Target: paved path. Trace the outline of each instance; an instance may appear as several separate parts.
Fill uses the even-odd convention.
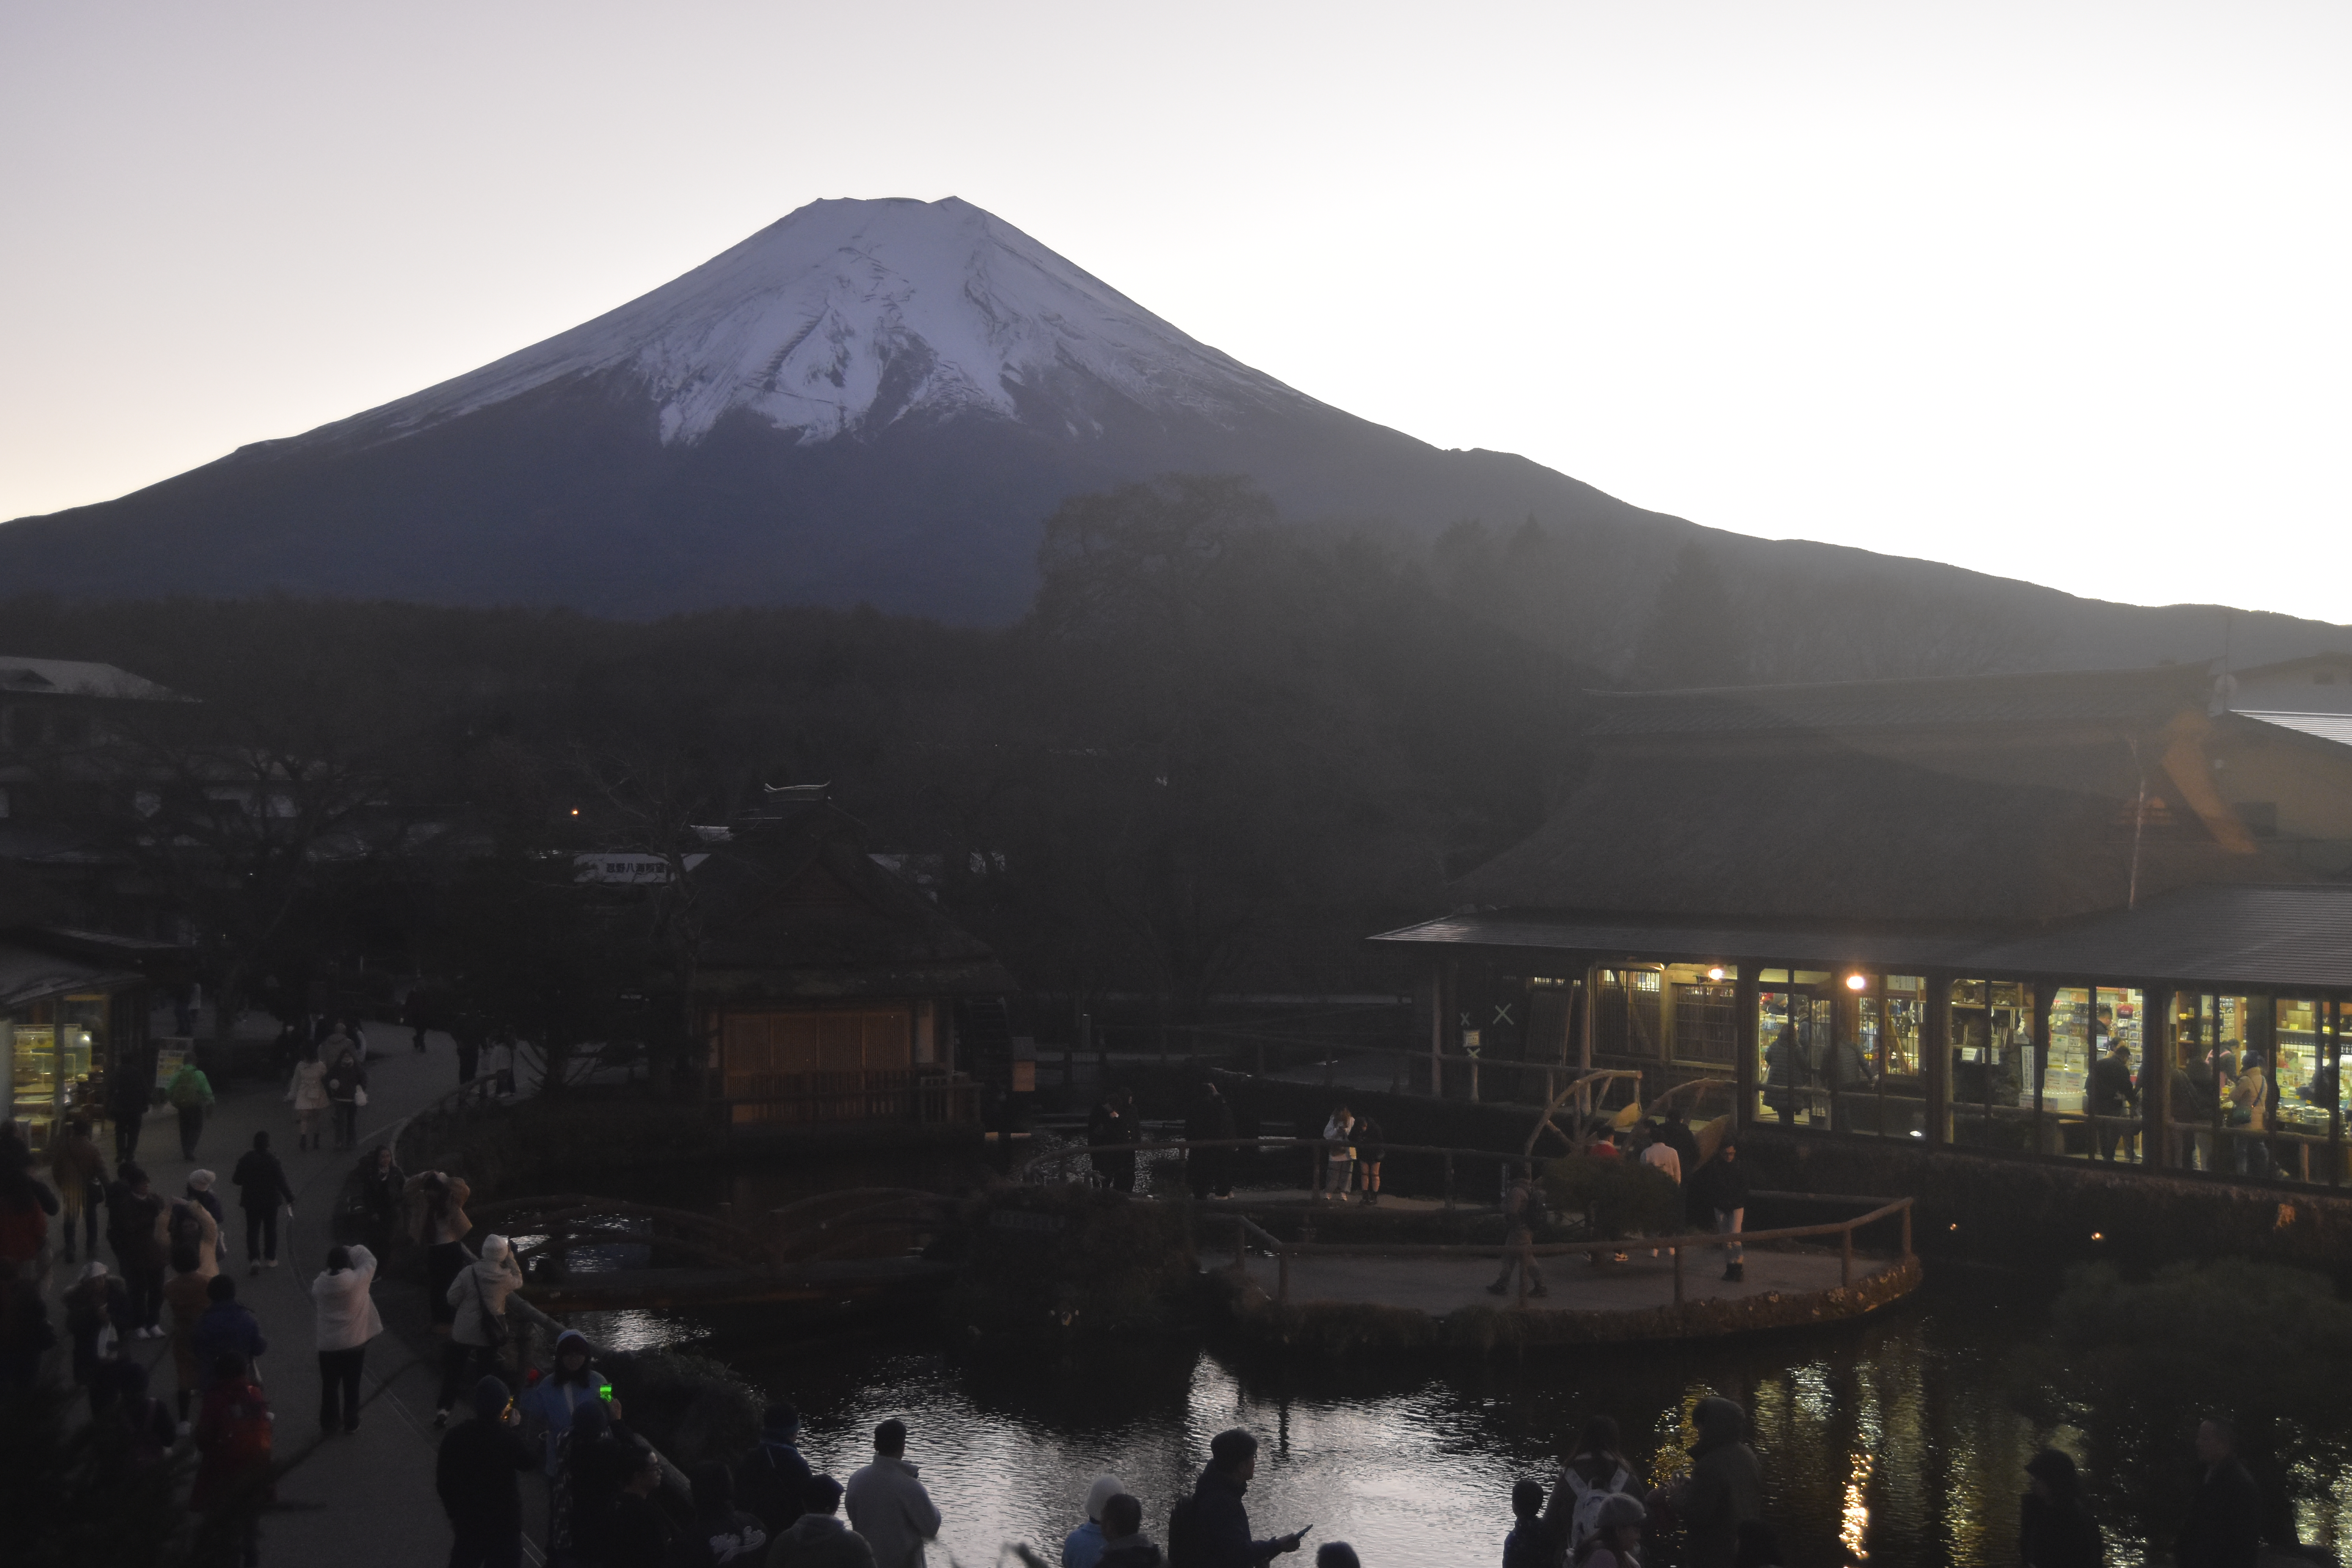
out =
[[[1497,1258],[1385,1258],[1375,1257],[1293,1258],[1290,1267],[1289,1299],[1293,1304],[1328,1301],[1366,1303],[1419,1310],[1435,1317],[1474,1305],[1496,1306],[1498,1299],[1485,1290],[1500,1271]],[[1635,1249],[1625,1263],[1592,1267],[1580,1256],[1567,1255],[1538,1260],[1549,1288],[1549,1298],[1528,1303],[1531,1309],[1580,1311],[1643,1310],[1674,1304],[1672,1261]],[[1686,1300],[1694,1302],[1780,1293],[1783,1296],[1833,1289],[1840,1284],[1837,1256],[1748,1248],[1742,1283],[1723,1281],[1719,1252],[1693,1249],[1685,1257]],[[1252,1279],[1273,1296],[1278,1271],[1276,1259],[1254,1255],[1247,1264]],[[1882,1260],[1855,1258],[1855,1283],[1892,1265]],[[1213,1249],[1204,1249],[1204,1262],[1219,1261]]]
[[[260,1363],[276,1417],[276,1457],[289,1468],[278,1486],[278,1506],[263,1520],[264,1563],[328,1564],[335,1568],[406,1567],[446,1560],[451,1538],[433,1485],[438,1436],[429,1425],[438,1384],[438,1342],[413,1331],[425,1323],[421,1288],[406,1280],[380,1279],[374,1290],[388,1330],[368,1347],[361,1430],[322,1439],[318,1424],[319,1386],[310,1281],[323,1265],[334,1202],[348,1171],[405,1117],[457,1085],[454,1047],[446,1035],[433,1034],[424,1055],[413,1051],[409,1031],[392,1023],[364,1024],[371,1052],[370,1104],[361,1110],[357,1149],[296,1152],[294,1117],[278,1084],[243,1079],[223,1087],[193,1162],[180,1160],[176,1124],[169,1108],[149,1113],[138,1155],[158,1194],[179,1195],[193,1169],[215,1170],[228,1216],[222,1252],[243,1300],[257,1314],[270,1348]],[[268,1130],[297,1195],[292,1224],[280,1223],[280,1267],[254,1278],[244,1271],[242,1216],[227,1176],[257,1130]],[[154,1390],[168,1397],[176,1379],[167,1341],[132,1342],[130,1350],[151,1363]],[[53,1271],[53,1292],[70,1281],[72,1272],[60,1263]],[[536,1548],[527,1543],[527,1560],[541,1561]],[[115,1263],[101,1236],[101,1257]]]

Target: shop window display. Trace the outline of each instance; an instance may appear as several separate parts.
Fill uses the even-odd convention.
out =
[[[1834,1037],[1834,1005],[1828,993],[1832,978],[1827,972],[1765,969],[1759,973],[1758,1001],[1759,1120],[1798,1127],[1828,1126],[1831,1117],[1825,1074]]]

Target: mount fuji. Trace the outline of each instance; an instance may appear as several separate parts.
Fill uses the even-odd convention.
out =
[[[1527,460],[1499,453],[1444,451],[1320,403],[1200,342],[999,218],[955,200],[824,200],[801,208],[686,275],[584,324],[437,386],[295,437],[264,442],[120,500],[0,526],[0,582],[80,596],[285,591],[467,604],[541,604],[633,616],[743,603],[865,603],[967,623],[1010,620],[1029,600],[1040,521],[1067,494],[1172,470],[1250,474],[1290,517],[1384,519],[1423,531],[1473,515],[1508,524],[1533,513],[1638,578],[1654,576],[1693,525],[1643,512]]]

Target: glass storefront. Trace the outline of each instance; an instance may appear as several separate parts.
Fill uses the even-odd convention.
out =
[[[79,1110],[97,1118],[103,1114],[99,1093],[108,1056],[110,998],[101,993],[37,1003],[8,1016],[5,1029],[11,1062],[11,1113],[36,1152],[48,1148],[58,1124]]]

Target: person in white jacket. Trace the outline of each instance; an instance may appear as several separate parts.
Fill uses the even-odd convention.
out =
[[[356,1432],[359,1424],[360,1385],[366,1343],[383,1331],[383,1324],[371,1294],[378,1263],[365,1246],[337,1247],[327,1252],[325,1270],[311,1279],[320,1390],[320,1422],[323,1434]]]
[[[494,1233],[484,1239],[479,1258],[459,1271],[446,1289],[446,1300],[456,1310],[449,1342],[444,1348],[443,1375],[434,1424],[444,1427],[460,1392],[499,1371],[497,1351],[508,1338],[503,1316],[509,1296],[524,1282],[507,1237]]]
[[[331,1102],[326,1086],[327,1066],[320,1061],[317,1046],[305,1047],[303,1058],[295,1068],[285,1097],[292,1105],[298,1121],[298,1150],[319,1148],[321,1123]]]
[[[919,1479],[919,1468],[904,1460],[907,1429],[902,1422],[891,1418],[876,1426],[874,1461],[852,1475],[845,1489],[846,1509],[853,1530],[871,1545],[877,1568],[924,1568],[924,1542],[936,1537],[943,1520]]]

